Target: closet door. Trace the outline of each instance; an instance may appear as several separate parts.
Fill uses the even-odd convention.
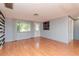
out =
[[[5,41],[5,36],[4,38],[5,34],[5,23],[4,19],[6,18],[4,18],[2,13],[0,11],[0,47],[2,47]]]

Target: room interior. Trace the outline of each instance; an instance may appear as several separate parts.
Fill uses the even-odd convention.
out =
[[[79,51],[78,53],[79,47],[79,4],[75,3],[0,3],[0,56],[72,56],[77,55],[75,56],[79,55]]]

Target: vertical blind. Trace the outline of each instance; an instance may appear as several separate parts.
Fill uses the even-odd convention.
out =
[[[2,47],[5,42],[5,18],[1,11],[0,12],[0,47],[1,45]]]

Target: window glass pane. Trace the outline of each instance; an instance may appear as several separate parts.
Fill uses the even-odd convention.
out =
[[[17,31],[22,32],[26,32],[31,30],[31,28],[30,23],[25,23],[21,22],[23,23],[17,23]]]

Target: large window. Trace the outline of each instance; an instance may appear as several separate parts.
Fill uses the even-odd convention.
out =
[[[22,22],[18,22],[17,24],[16,22],[17,31],[20,32],[26,32],[31,31],[31,24],[29,23]]]

